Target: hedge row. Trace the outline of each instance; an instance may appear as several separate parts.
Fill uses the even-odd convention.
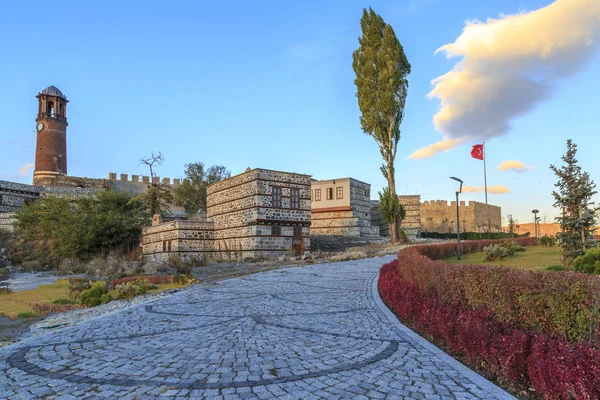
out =
[[[600,391],[600,350],[596,344],[600,332],[598,324],[598,307],[600,303],[600,279],[573,273],[530,272],[512,268],[468,265],[454,265],[432,260],[446,258],[456,254],[456,245],[450,243],[440,245],[418,246],[407,249],[399,254],[398,260],[384,266],[381,271],[379,287],[382,298],[403,322],[444,347],[490,377],[502,381],[518,392],[533,387],[539,396],[550,399],[575,398],[596,399]],[[488,240],[463,244],[463,252],[477,251],[492,243]],[[520,245],[536,244],[536,238],[517,239]]]
[[[528,237],[530,233],[527,233],[522,235],[512,234],[504,232],[488,232],[484,233],[474,232],[461,232],[460,234],[461,240],[479,240],[486,239],[491,240],[504,239],[524,237]],[[421,238],[440,239],[456,239],[458,234],[454,233],[428,232],[421,232],[420,234]]]

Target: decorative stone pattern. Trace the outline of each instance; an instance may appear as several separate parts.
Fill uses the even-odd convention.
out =
[[[4,181],[0,181],[0,213],[11,212],[15,211],[27,201],[33,201],[39,198],[43,188],[19,183]]]
[[[514,399],[508,394],[451,358],[399,323],[381,302],[376,287],[379,268],[394,257],[387,257],[278,270],[224,281],[214,287],[200,285],[71,326],[49,332],[0,349],[0,398],[20,399],[303,399]]]
[[[13,213],[4,212],[0,212],[0,231],[5,231],[12,232],[13,230],[13,224],[15,221],[15,214]]]
[[[461,231],[482,232],[500,232],[502,227],[501,222],[501,207],[473,201],[469,202],[461,201],[459,203]],[[436,200],[434,201],[426,201],[421,204],[421,222],[423,231],[442,232],[456,232],[456,201],[448,202],[446,201]]]
[[[219,260],[238,260],[277,257],[283,255],[295,255],[310,254],[310,176],[306,175],[261,169],[254,169],[211,185],[207,188],[207,216],[214,220],[214,245],[215,257]],[[298,191],[298,208],[292,208],[292,191]],[[274,203],[274,187],[281,191],[280,205]]]
[[[171,257],[177,257],[181,260],[188,262],[199,262],[208,260],[214,258],[214,225],[213,221],[205,219],[196,221],[188,220],[179,220],[162,223],[149,227],[143,228],[142,239],[143,254],[145,259],[155,261],[166,261]]]
[[[312,181],[311,187],[312,199],[312,218],[311,229],[313,234],[324,235],[367,236],[379,236],[379,227],[371,225],[370,188],[370,184],[362,182],[352,178],[343,178],[331,180]],[[328,198],[328,191],[333,195]],[[320,190],[320,195],[316,192]]]

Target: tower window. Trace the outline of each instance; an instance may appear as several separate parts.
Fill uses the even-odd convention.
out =
[[[49,101],[47,105],[47,114],[48,114],[53,117],[54,117],[54,106],[53,102]]]
[[[61,103],[59,103],[59,117],[64,117],[63,104]]]
[[[279,187],[273,187],[272,199],[273,207],[277,208],[281,208],[282,206],[282,189]]]
[[[291,188],[291,208],[294,209],[298,209],[300,208],[299,195],[299,189],[297,189],[293,188],[292,190]]]

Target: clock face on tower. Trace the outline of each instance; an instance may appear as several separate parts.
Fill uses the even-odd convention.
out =
[[[44,128],[44,124],[42,122],[38,122],[36,126],[36,130],[39,132],[43,130]]]

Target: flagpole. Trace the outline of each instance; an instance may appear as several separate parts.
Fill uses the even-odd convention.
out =
[[[487,181],[486,163],[485,146],[485,140],[483,143],[483,152],[484,170],[484,178],[485,194],[485,198],[486,204],[488,204],[488,200]]]

